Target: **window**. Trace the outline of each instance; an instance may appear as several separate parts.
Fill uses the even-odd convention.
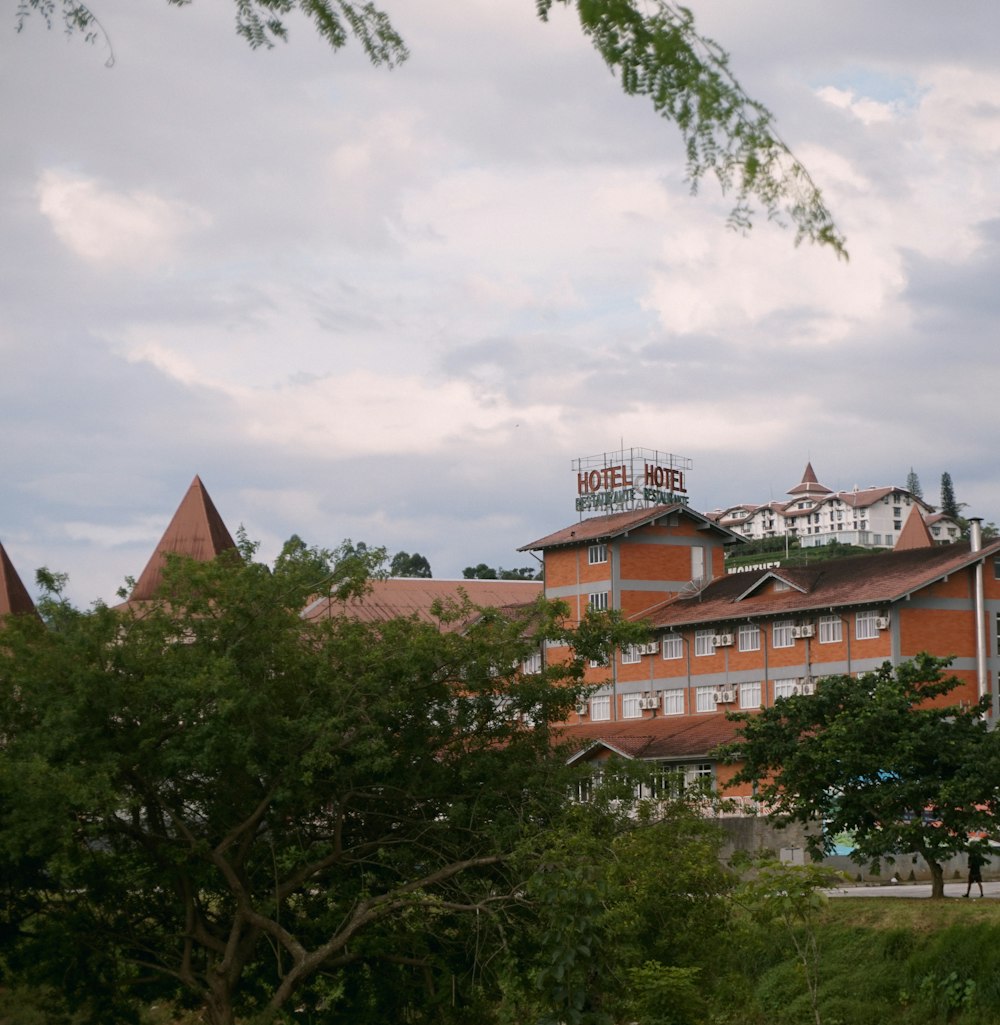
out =
[[[708,656],[715,654],[714,635],[713,630],[697,630],[695,636],[695,656]]]
[[[588,551],[588,561],[590,565],[605,563],[608,561],[607,548],[607,544],[598,544],[590,545]]]
[[[606,720],[610,720],[611,716],[610,695],[602,696],[590,698],[590,716],[593,721]]]
[[[739,689],[740,707],[744,709],[759,708],[762,702],[762,683],[758,681],[756,682],[744,682],[739,685]]]
[[[696,688],[696,712],[712,712],[716,711],[716,703],[714,699],[715,688],[708,686],[700,686]]]
[[[621,654],[621,661],[623,665],[628,664],[638,664],[641,660],[640,650],[638,645],[629,645],[622,649]]]
[[[536,675],[541,673],[542,669],[542,656],[540,651],[532,654],[525,658],[522,662],[522,671],[524,675]]]
[[[642,714],[642,710],[639,703],[640,699],[640,694],[627,694],[622,697],[622,712],[623,718],[639,718]]]
[[[878,615],[877,610],[867,610],[856,614],[856,637],[858,640],[873,639],[879,637],[879,631],[877,623]]]
[[[591,659],[589,662],[590,667],[595,669],[598,668],[608,668],[608,661],[605,657],[605,659]]]
[[[588,606],[590,610],[597,611],[607,611],[609,606],[608,599],[610,594],[606,591],[589,593],[588,598]]]
[[[681,635],[674,633],[670,633],[663,636],[662,645],[662,657],[665,659],[679,659],[683,657],[683,645]]]
[[[798,684],[797,679],[793,678],[792,679],[778,680],[774,680],[774,694],[775,700],[791,697],[797,692]]]
[[[691,580],[696,581],[701,580],[706,576],[705,565],[705,550],[703,546],[691,546]]]
[[[739,626],[738,635],[738,651],[756,651],[760,649],[760,633],[759,626],[755,624],[744,624]]]
[[[665,715],[682,715],[684,712],[684,691],[679,689],[668,690],[663,692],[663,711]]]
[[[819,623],[819,643],[838,643],[842,641],[842,622],[839,616],[833,615],[820,616]]]
[[[785,648],[794,646],[794,640],[792,635],[792,631],[794,624],[792,620],[780,620],[773,623],[772,630],[772,646],[775,648]]]

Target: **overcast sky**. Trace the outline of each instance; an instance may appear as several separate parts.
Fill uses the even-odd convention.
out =
[[[689,497],[697,510],[783,498],[810,459],[821,482],[834,489],[904,482],[912,465],[932,503],[945,470],[971,513],[1000,521],[998,434],[1000,287],[1000,3],[985,0],[961,4],[720,0],[692,5],[700,26],[729,50],[735,75],[776,114],[782,135],[819,183],[851,250],[847,265],[764,222],[743,238],[725,228],[726,203],[710,181],[690,196],[678,134],[642,100],[626,98],[565,7],[539,23],[532,0],[385,0],[413,56],[393,72],[369,67],[357,45],[333,54],[294,18],[289,44],[253,53],[234,33],[233,3],[200,0],[180,9],[160,0],[92,0],[117,57],[33,19],[16,35],[12,7],[0,29],[0,231],[0,538],[30,590],[38,565],[69,573],[75,601],[110,600],[126,575],[137,575],[196,473],[233,531],[242,524],[270,559],[290,533],[331,548],[345,537],[426,555],[437,577],[458,577],[466,564],[526,565],[516,548],[575,520],[572,460],[626,444],[690,457]]]

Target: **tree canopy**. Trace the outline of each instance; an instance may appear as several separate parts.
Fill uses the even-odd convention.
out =
[[[998,805],[998,746],[980,708],[940,703],[959,682],[956,677],[944,675],[949,661],[922,655],[893,669],[889,663],[859,679],[846,675],[828,677],[818,682],[815,695],[788,697],[757,713],[736,713],[731,716],[741,723],[740,739],[724,751],[728,758],[742,762],[732,782],[751,782],[773,821],[822,824],[822,831],[809,838],[814,853],[832,853],[837,834],[850,833],[854,847],[852,857],[860,863],[912,852],[919,853],[931,869],[934,896],[943,896],[943,862],[967,847],[971,833],[993,829]]]
[[[532,567],[520,567],[516,569],[505,569],[501,567],[491,567],[484,563],[480,563],[475,566],[468,566],[463,569],[463,579],[517,580],[541,580],[541,571]]]
[[[391,576],[404,577],[432,578],[432,573],[430,563],[426,558],[418,553],[411,554],[404,551],[400,551],[394,555],[391,561],[389,571]]]
[[[956,520],[959,518],[962,506],[957,502],[950,473],[946,471],[942,474],[940,484],[940,512]]]
[[[685,151],[687,176],[694,191],[706,176],[715,177],[724,193],[734,197],[728,223],[736,230],[748,231],[759,209],[767,219],[792,224],[796,243],[805,240],[830,247],[838,256],[847,257],[846,244],[809,173],[779,135],[771,111],[744,91],[731,69],[729,56],[719,44],[697,31],[691,11],[672,0],[534,0],[541,21],[549,20],[554,4],[574,7],[583,30],[627,94],[643,96],[652,103],[654,110],[680,131]],[[295,11],[310,20],[318,34],[335,50],[355,37],[373,64],[393,68],[406,60],[409,52],[387,13],[368,0],[236,0],[236,30],[253,48],[269,47],[288,38],[288,17]],[[19,31],[31,13],[40,14],[48,24],[59,18],[66,30],[92,39],[108,35],[83,0],[19,0],[16,18]],[[181,7],[188,0],[168,0]]]
[[[922,499],[923,493],[918,475],[911,465],[907,478],[906,488],[915,498]]]
[[[435,624],[406,618],[366,624],[346,613],[310,622],[301,612],[315,593],[356,594],[358,545],[344,545],[339,560],[294,538],[272,568],[256,562],[249,543],[208,563],[170,558],[159,600],[116,608],[74,609],[56,593],[42,602],[43,617],[11,617],[0,632],[0,877],[4,877],[2,963],[39,981],[54,981],[84,1021],[125,1021],[133,998],[170,1000],[200,1008],[212,1025],[295,1007],[360,1022],[468,1020],[508,925],[527,907],[527,885],[550,834],[567,815],[568,768],[555,746],[552,724],[565,719],[579,697],[584,662],[615,642],[613,618],[591,623],[570,659],[523,677],[515,667],[548,636],[569,640],[559,606],[539,602],[518,613],[442,605]]]

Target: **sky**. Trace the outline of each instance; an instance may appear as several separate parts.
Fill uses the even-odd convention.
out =
[[[0,541],[31,591],[37,566],[67,573],[74,602],[111,601],[125,577],[138,575],[196,473],[233,532],[242,525],[269,561],[290,534],[329,548],[346,538],[425,555],[437,578],[459,578],[465,565],[524,566],[533,560],[517,548],[575,521],[573,459],[622,447],[647,447],[687,457],[690,504],[701,511],[784,498],[810,460],[821,483],[834,489],[905,483],[912,466],[932,504],[947,471],[968,514],[1000,521],[1000,475],[997,471],[1000,295],[1000,3],[969,0],[960,9],[909,0],[690,4],[699,27],[728,50],[736,78],[774,113],[783,139],[811,172],[848,243],[848,263],[763,220],[745,237],[726,228],[727,202],[709,179],[691,195],[678,133],[641,98],[626,97],[565,6],[540,23],[532,0],[385,0],[412,56],[392,71],[371,67],[356,43],[334,54],[300,17],[289,18],[289,43],[254,52],[234,33],[234,3],[199,0],[181,8],[159,0],[92,0],[109,39],[87,44],[33,18],[16,34],[13,7],[0,24],[0,419]]]

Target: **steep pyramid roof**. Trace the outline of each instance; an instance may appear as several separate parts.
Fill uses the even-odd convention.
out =
[[[918,505],[914,504],[903,527],[897,539],[895,550],[898,551],[915,548],[932,547],[934,543],[927,526],[922,516]]]
[[[35,606],[9,558],[1,542],[0,545],[0,619],[7,615],[14,614],[31,613],[35,612]]]
[[[787,493],[794,496],[801,495],[827,495],[832,493],[830,489],[819,483],[810,462],[807,462],[805,470],[801,482],[790,489]]]
[[[160,587],[167,553],[182,555],[201,561],[209,561],[224,551],[235,547],[235,543],[199,477],[195,477],[131,593],[128,601],[148,601],[155,597]]]

